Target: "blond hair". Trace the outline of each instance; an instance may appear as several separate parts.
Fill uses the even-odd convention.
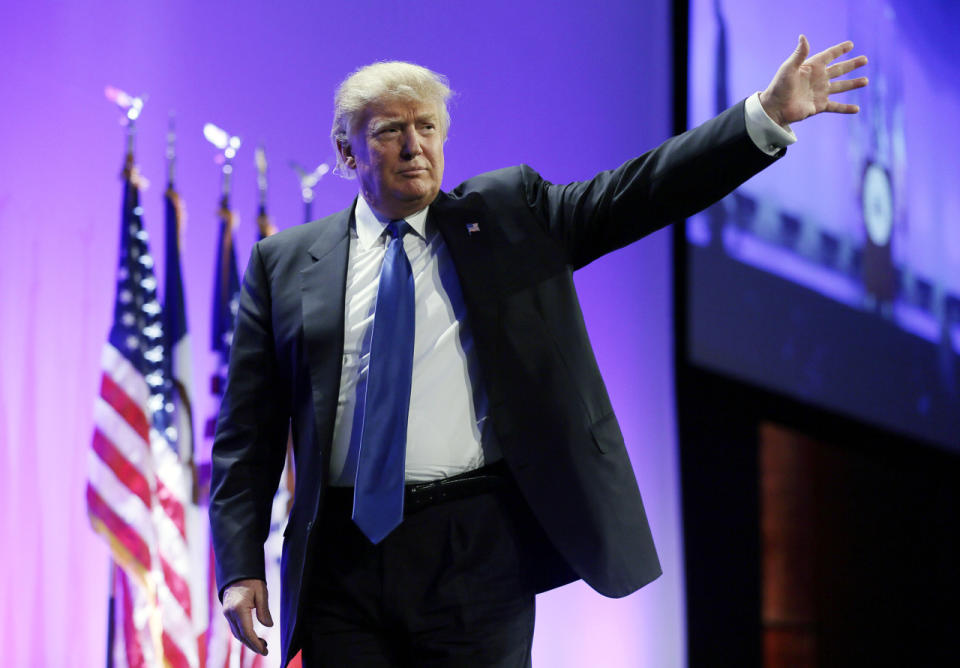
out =
[[[399,61],[376,62],[356,70],[338,86],[334,100],[334,118],[330,136],[335,149],[338,144],[349,145],[349,137],[357,128],[367,107],[378,100],[393,97],[424,103],[435,103],[439,108],[442,137],[446,139],[450,124],[450,117],[447,103],[452,94],[446,77],[416,64]],[[355,175],[346,167],[338,149],[335,172],[347,178],[351,178]]]

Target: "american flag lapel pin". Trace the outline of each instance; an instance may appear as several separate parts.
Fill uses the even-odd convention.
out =
[[[475,222],[466,224],[466,229],[469,235],[473,235],[475,233],[479,233],[480,229],[479,224]]]

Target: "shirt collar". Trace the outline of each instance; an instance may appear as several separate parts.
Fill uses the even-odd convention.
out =
[[[363,250],[370,248],[379,241],[390,220],[377,215],[372,209],[361,194],[357,199],[354,213],[359,246]],[[404,218],[408,225],[422,238],[426,238],[425,231],[429,206],[420,211]]]

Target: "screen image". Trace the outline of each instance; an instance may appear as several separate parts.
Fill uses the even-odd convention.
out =
[[[856,44],[851,56],[865,53],[870,61],[862,73],[871,81],[867,88],[835,97],[861,106],[859,115],[821,115],[794,125],[798,140],[785,157],[714,206],[686,222],[688,355],[691,363],[905,435],[960,451],[960,124],[960,47],[954,33],[960,22],[960,4],[946,0],[818,0],[788,8],[759,0],[690,0],[687,120],[692,127],[764,87],[803,31],[815,53],[847,38]]]

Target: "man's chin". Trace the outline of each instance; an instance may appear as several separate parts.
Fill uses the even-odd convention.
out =
[[[423,187],[413,188],[406,188],[397,193],[397,200],[412,205],[421,205],[421,208],[429,204],[437,196],[438,189],[431,188],[424,185]]]

